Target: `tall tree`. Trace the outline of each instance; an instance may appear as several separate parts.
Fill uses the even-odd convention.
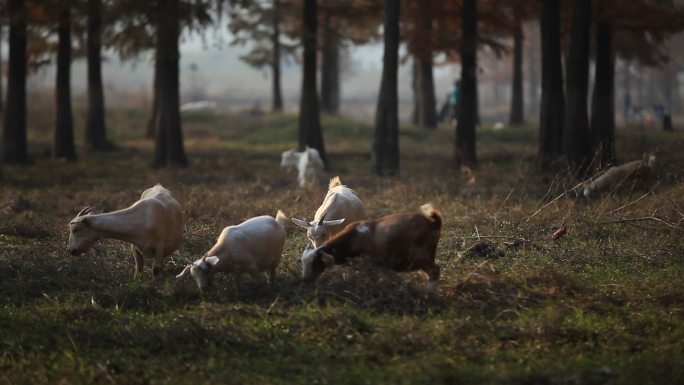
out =
[[[112,145],[107,138],[105,120],[105,108],[102,75],[102,61],[101,57],[102,37],[102,0],[88,0],[87,41],[88,85],[88,109],[85,136],[85,141],[87,146],[94,150],[99,151],[111,149]]]
[[[477,0],[463,0],[462,13],[461,69],[461,91],[458,114],[459,118],[456,130],[456,137],[455,158],[457,165],[477,165],[476,144],[477,105]]]
[[[155,131],[156,132],[154,167],[173,166],[185,167],[188,163],[183,144],[180,110],[179,79],[179,37],[180,33],[179,18],[179,0],[158,0],[157,25],[157,40],[155,70],[158,74],[159,85],[157,83],[159,108]]]
[[[437,128],[437,105],[435,92],[433,68],[433,50],[430,43],[431,38],[426,41],[421,47],[415,47],[415,63],[417,95],[419,100],[417,114],[417,123],[421,126],[427,128]],[[433,27],[433,6],[431,1],[420,5],[417,17],[417,27],[422,31],[429,36],[432,35]]]
[[[282,111],[283,105],[281,86],[281,55],[280,32],[280,22],[281,14],[279,0],[273,0],[273,7],[272,26],[273,30],[272,35],[272,54],[271,63],[273,75],[272,82],[272,111],[277,112]]]
[[[247,54],[240,56],[240,60],[252,67],[258,69],[268,68],[272,74],[272,112],[282,111],[283,105],[281,86],[281,63],[283,59],[288,59],[295,56],[296,46],[282,41],[282,33],[293,32],[287,30],[283,31],[283,26],[295,29],[291,21],[296,19],[293,14],[295,8],[291,2],[279,0],[263,1],[241,0],[230,0],[230,19],[229,28],[233,36],[232,45],[252,45],[252,49]]]
[[[28,163],[26,125],[26,85],[27,57],[26,53],[27,41],[27,29],[26,12],[24,0],[8,0],[9,34],[9,52],[8,75],[6,110],[4,118],[3,145],[4,160],[9,163],[19,163],[24,164]]]
[[[592,102],[591,130],[593,147],[601,166],[604,167],[614,162],[615,158],[614,138],[615,124],[615,87],[614,83],[615,75],[613,43],[613,25],[607,21],[601,21],[597,24],[596,39],[596,72]]]
[[[304,0],[303,9],[303,26],[302,37],[304,49],[303,56],[303,79],[299,118],[299,151],[304,150],[306,146],[317,149],[327,168],[329,165],[327,155],[325,150],[322,131],[320,121],[319,102],[317,93],[316,76],[317,58],[316,60],[317,42],[317,7],[316,0]]]
[[[589,73],[589,43],[590,37],[592,0],[574,0],[569,52],[566,73],[566,90],[567,100],[564,119],[563,142],[563,149],[571,169],[579,176],[583,175],[590,161],[591,153],[591,142],[589,132],[589,127],[587,107],[587,100]]]
[[[374,138],[372,148],[372,170],[376,175],[383,176],[396,175],[399,171],[399,149],[398,96],[398,67],[399,63],[398,52],[400,35],[399,34],[400,0],[385,0],[384,23],[384,51],[382,76],[375,120]]]
[[[322,33],[323,39],[322,49],[321,78],[321,106],[324,111],[334,114],[338,112],[340,101],[340,93],[339,74],[340,70],[339,61],[339,38],[337,35],[337,30],[334,17],[328,12],[324,15],[323,22],[323,29]]]
[[[539,162],[542,169],[548,169],[549,165],[562,154],[562,145],[565,104],[561,55],[560,10],[560,0],[543,0],[540,20],[542,65],[542,83],[539,131]]]
[[[71,5],[69,0],[64,0],[59,4],[58,19],[58,44],[56,78],[56,125],[54,141],[54,156],[58,158],[63,158],[69,161],[75,161],[77,157],[75,149],[73,129],[73,121],[71,101],[71,89],[70,78],[72,49],[71,34]]]
[[[509,125],[519,125],[524,123],[523,68],[523,35],[522,20],[520,16],[515,14],[514,40],[513,71],[511,106],[509,121]]]

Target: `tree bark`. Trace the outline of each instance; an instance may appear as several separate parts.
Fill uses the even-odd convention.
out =
[[[26,58],[27,36],[27,26],[24,0],[8,0],[9,34],[9,53],[8,76],[6,108],[4,119],[3,142],[4,162],[24,164],[28,163],[26,125],[26,73],[27,62]]]
[[[152,139],[156,138],[155,133],[159,112],[159,94],[158,89],[159,79],[159,73],[156,68],[158,68],[156,64],[157,60],[155,56],[155,69],[153,77],[152,94],[152,100],[150,116],[148,118],[146,129],[146,139]]]
[[[615,158],[614,133],[615,129],[615,77],[614,56],[612,40],[613,36],[613,26],[607,22],[598,22],[596,36],[596,72],[592,103],[591,130],[594,150],[602,168],[614,162]]]
[[[180,110],[179,79],[179,0],[159,0],[158,5],[159,11],[157,15],[158,19],[156,57],[155,69],[158,74],[158,85],[157,83],[159,109],[155,129],[156,137],[154,167],[170,166],[185,167],[188,163],[183,144]]]
[[[384,0],[384,52],[382,77],[376,113],[374,136],[372,148],[372,172],[380,176],[391,176],[399,173],[399,141],[398,102],[398,70],[399,60],[398,56],[399,42],[399,32],[400,0]]]
[[[561,50],[560,17],[560,0],[543,0],[540,22],[542,63],[542,83],[539,132],[539,164],[543,170],[548,170],[551,163],[562,155],[562,145],[565,104]]]
[[[528,39],[529,48],[527,58],[527,67],[528,71],[527,75],[528,79],[528,105],[527,109],[529,116],[534,116],[538,115],[540,111],[538,90],[540,81],[540,70],[539,66],[540,62],[540,57],[538,53],[540,49],[539,41],[535,39]],[[532,27],[534,31],[530,33],[530,37],[535,36],[537,31],[535,27]]]
[[[4,105],[3,86],[3,80],[4,74],[3,67],[2,42],[4,38],[3,27],[4,29],[4,23],[0,22],[0,111],[1,113],[4,109]]]
[[[567,100],[564,121],[563,149],[571,169],[578,176],[583,176],[591,159],[591,141],[589,133],[589,126],[587,108],[587,102],[589,71],[589,45],[591,22],[591,0],[574,0],[571,35],[570,40],[569,55],[566,72],[567,76],[566,83]]]
[[[105,116],[105,107],[102,77],[101,44],[102,8],[101,0],[88,0],[87,43],[88,81],[88,110],[86,132],[85,137],[87,146],[93,150],[98,151],[108,150],[112,148],[112,144],[108,141],[106,133]]]
[[[473,166],[477,165],[476,146],[476,124],[478,119],[477,114],[478,104],[477,97],[477,0],[464,0],[462,10],[462,31],[461,54],[461,94],[458,114],[459,118],[456,130],[456,137],[455,158],[457,166],[466,165]]]
[[[324,111],[335,115],[339,110],[340,93],[339,76],[339,43],[336,34],[337,32],[330,15],[326,15],[323,21],[323,36],[322,55],[321,78],[321,104]]]
[[[514,44],[513,69],[511,108],[509,120],[509,125],[522,125],[524,122],[524,105],[523,72],[522,64],[523,60],[523,37],[522,22],[520,18],[516,16],[516,24],[514,32]]]
[[[72,50],[71,39],[71,24],[70,5],[62,5],[59,16],[58,35],[58,44],[56,78],[56,125],[54,141],[54,156],[57,158],[63,158],[69,161],[73,161],[77,160],[74,141],[72,108],[71,104],[70,81],[71,54]]]
[[[302,95],[300,101],[299,128],[299,150],[303,151],[307,146],[317,149],[327,169],[329,167],[327,155],[325,150],[320,120],[319,101],[317,93],[317,83],[316,79],[317,69],[317,60],[316,56],[317,50],[317,7],[316,0],[304,0],[303,13],[303,44],[304,48],[303,57],[303,74]]]
[[[418,60],[418,67],[417,74],[419,78],[417,83],[420,94],[420,101],[418,113],[418,123],[423,127],[433,129],[437,127],[437,112],[434,82],[432,53],[422,55]]]
[[[283,104],[281,88],[281,76],[280,65],[281,59],[280,48],[280,11],[279,0],[274,0],[273,7],[273,32],[272,43],[273,47],[272,70],[273,74],[272,95],[272,112],[280,112],[283,108]]]
[[[420,81],[418,73],[418,59],[414,57],[412,68],[412,80],[413,104],[413,109],[411,115],[411,120],[413,124],[418,125],[419,123],[419,111],[421,111],[421,97],[419,81]]]

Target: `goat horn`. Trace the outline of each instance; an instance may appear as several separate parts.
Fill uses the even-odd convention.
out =
[[[92,205],[88,205],[80,211],[77,215],[77,217],[90,213],[91,209],[92,209]]]

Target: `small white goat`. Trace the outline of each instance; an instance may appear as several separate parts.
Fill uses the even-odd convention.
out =
[[[314,219],[310,222],[303,219],[292,218],[293,223],[299,226],[307,229],[307,235],[314,248],[319,246],[322,242],[331,237],[344,228],[346,224],[367,218],[363,203],[355,194],[354,191],[341,183],[339,176],[330,179],[329,189],[323,202],[314,215]]]
[[[281,162],[281,168],[297,168],[298,174],[298,183],[301,188],[311,188],[318,183],[318,181],[324,178],[324,164],[319,153],[316,149],[307,147],[303,152],[296,152],[294,149],[288,150],[282,153]]]
[[[85,252],[98,240],[104,238],[120,240],[131,243],[135,260],[135,278],[141,278],[145,256],[154,256],[153,277],[156,278],[162,271],[164,259],[178,249],[182,241],[183,229],[183,218],[180,205],[166,188],[158,184],[143,192],[140,199],[128,208],[109,213],[92,215],[90,205],[80,211],[69,224],[70,232],[68,250],[73,255],[79,255]]]
[[[612,166],[599,176],[589,182],[585,183],[583,192],[584,198],[589,198],[596,192],[606,191],[613,192],[617,190],[647,189],[648,181],[651,171],[655,164],[655,156],[651,154],[648,158],[644,157],[644,159],[632,161],[619,166]]]
[[[179,280],[190,274],[195,280],[200,290],[207,288],[211,283],[214,275],[219,272],[231,272],[239,276],[243,273],[248,273],[256,278],[260,276],[265,272],[269,283],[275,279],[276,269],[281,259],[286,236],[285,225],[287,219],[283,212],[279,210],[274,218],[266,215],[252,218],[234,226],[229,226],[223,229],[216,243],[203,257],[188,265],[175,277]]]

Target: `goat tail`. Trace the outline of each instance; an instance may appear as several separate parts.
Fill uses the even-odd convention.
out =
[[[275,218],[276,222],[284,229],[285,229],[285,224],[287,223],[288,219],[284,212],[282,210],[278,210],[276,215]]]
[[[656,157],[654,154],[650,154],[648,157],[647,163],[648,167],[654,168],[652,167],[655,165]]]
[[[420,207],[422,214],[426,217],[432,221],[440,228],[443,222],[443,218],[441,214],[438,209],[436,209],[432,203],[426,203]]]
[[[329,189],[331,189],[338,186],[341,186],[342,184],[339,176],[334,176],[336,177],[331,178],[329,184]]]

